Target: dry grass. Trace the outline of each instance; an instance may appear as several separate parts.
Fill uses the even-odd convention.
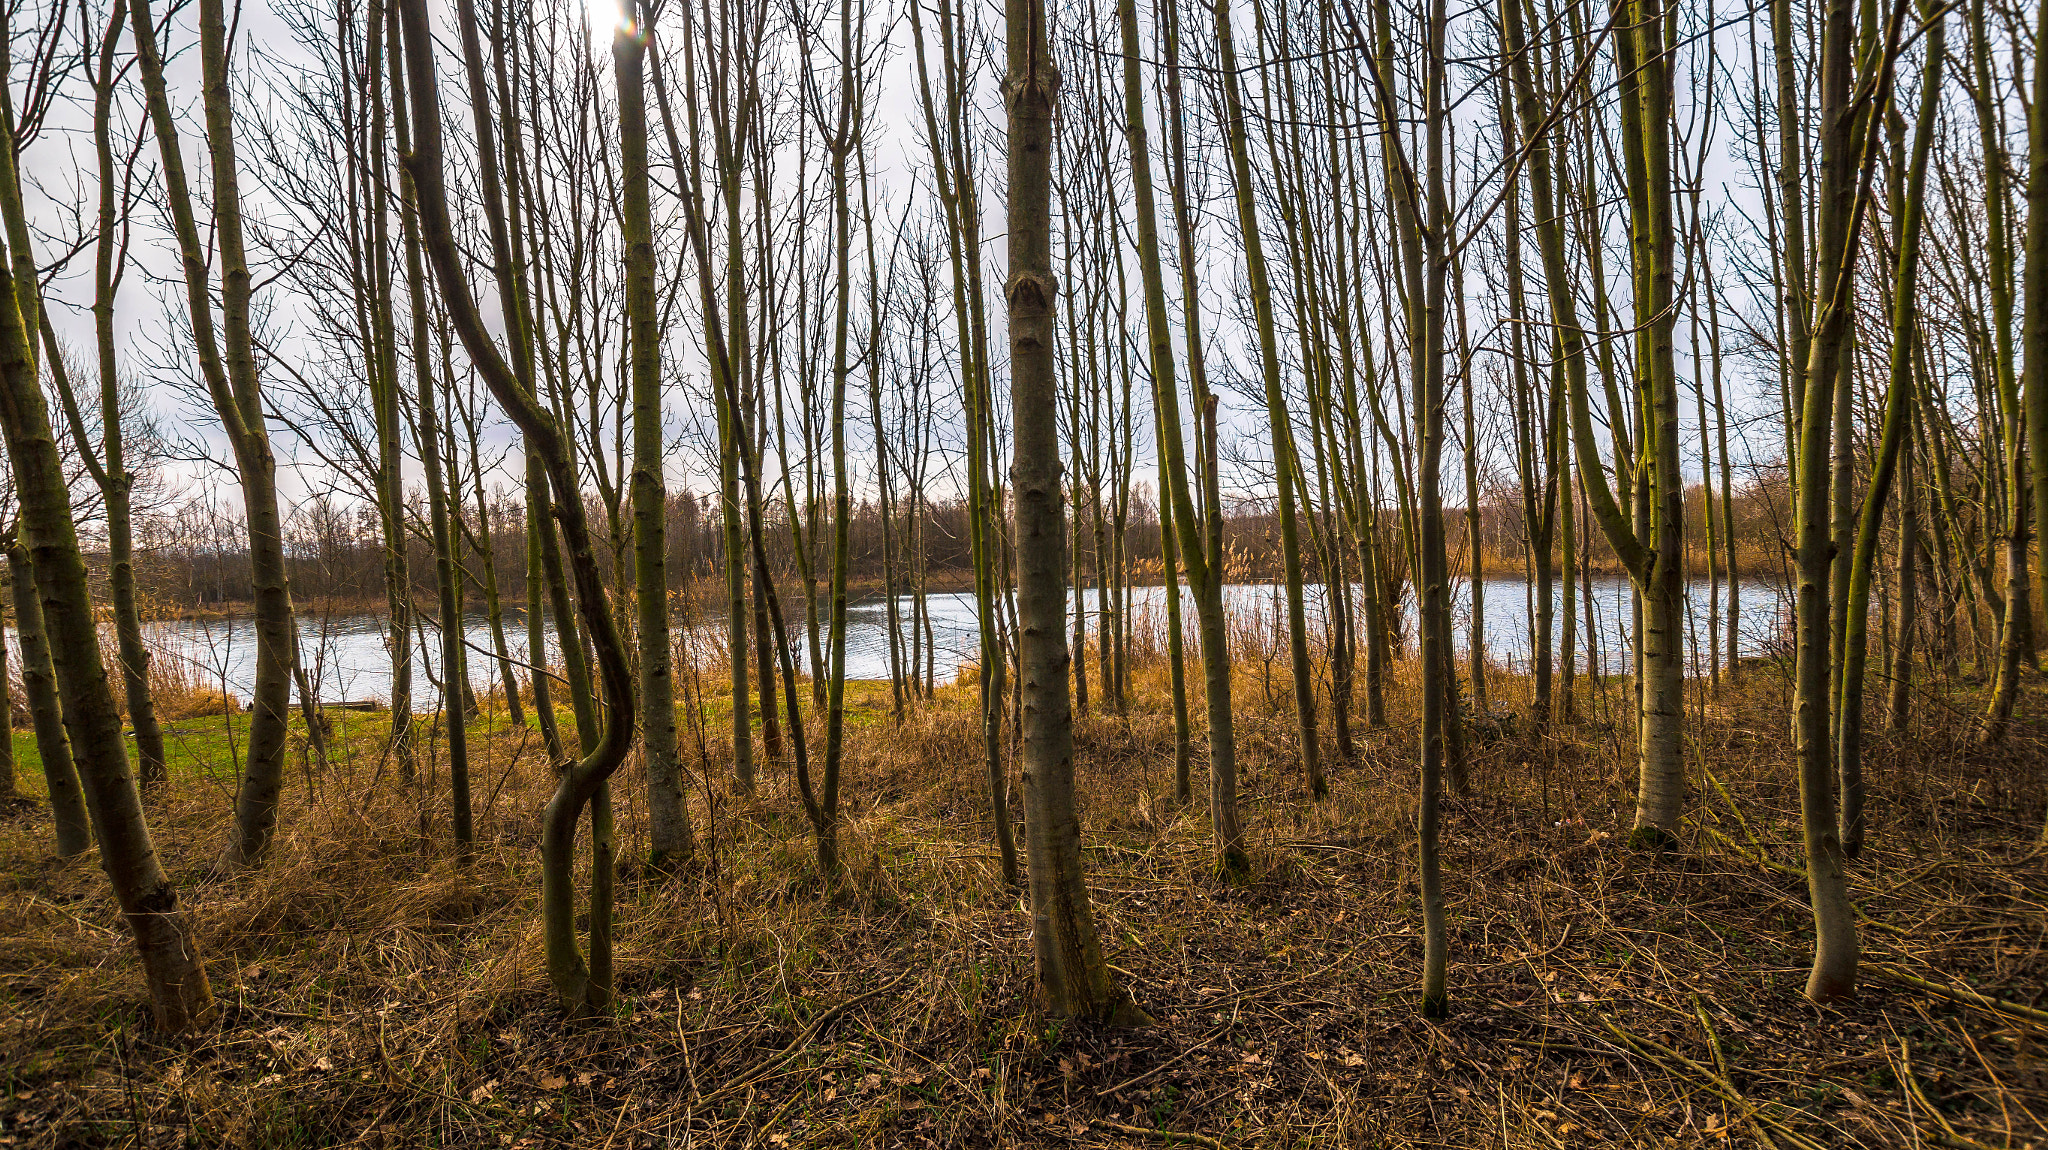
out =
[[[2048,1137],[2042,1016],[1967,1005],[1873,974],[1848,1009],[1818,1010],[1800,998],[1809,943],[1781,684],[1764,673],[1715,703],[1697,746],[1695,819],[1680,850],[1657,856],[1628,850],[1630,731],[1606,721],[1620,695],[1544,738],[1517,731],[1474,749],[1472,796],[1454,802],[1446,828],[1454,1017],[1429,1024],[1415,1010],[1420,950],[1410,819],[1413,786],[1407,681],[1397,680],[1392,730],[1362,734],[1358,761],[1333,765],[1333,797],[1312,806],[1299,780],[1283,683],[1241,660],[1239,738],[1256,869],[1238,882],[1213,873],[1203,810],[1174,805],[1162,666],[1134,668],[1135,713],[1082,721],[1078,764],[1097,920],[1111,959],[1158,1025],[1124,1033],[1049,1020],[1033,1006],[1028,916],[1000,880],[988,833],[971,700],[955,689],[892,729],[885,690],[855,693],[841,882],[823,886],[784,767],[750,800],[697,784],[697,825],[709,846],[693,872],[672,882],[630,871],[620,890],[617,1017],[578,1029],[560,1023],[542,972],[535,859],[546,774],[533,737],[490,718],[471,744],[481,850],[468,871],[453,864],[439,805],[421,815],[366,717],[341,716],[333,764],[294,772],[275,857],[260,871],[225,879],[208,871],[228,818],[221,782],[191,771],[158,800],[155,823],[168,867],[191,895],[224,1009],[219,1027],[184,1047],[149,1034],[134,960],[92,859],[55,863],[33,816],[0,826],[0,1124],[9,1145],[912,1146],[1166,1146],[1173,1130],[1234,1146],[2031,1146]],[[1854,869],[1871,962],[2022,1005],[2042,1006],[2048,865],[2031,852],[2045,788],[2035,728],[1994,754],[1968,750],[1963,706],[1929,698],[1920,730],[1874,747],[1873,849]],[[637,785],[621,785],[621,842],[630,854],[644,846]]]

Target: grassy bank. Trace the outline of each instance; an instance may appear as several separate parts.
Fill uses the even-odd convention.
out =
[[[236,718],[173,723],[173,782],[154,804],[159,847],[197,912],[224,1019],[192,1046],[163,1045],[149,1033],[133,956],[93,858],[53,861],[40,812],[0,825],[0,1133],[17,1145],[493,1146],[1134,1146],[1175,1144],[1165,1130],[1228,1146],[2029,1146],[2048,1136],[2047,1015],[1966,1005],[1908,984],[1902,974],[2040,1007],[2048,863],[2032,853],[2044,793],[2040,730],[2029,725],[1997,753],[1968,748],[1969,699],[1928,696],[1912,733],[1876,737],[1872,851],[1853,868],[1871,968],[1853,1006],[1821,1011],[1800,998],[1810,944],[1782,679],[1765,670],[1699,709],[1693,820],[1679,849],[1659,856],[1627,850],[1633,770],[1622,683],[1546,736],[1516,728],[1474,749],[1472,794],[1452,802],[1445,832],[1453,1017],[1429,1024],[1415,1010],[1421,947],[1411,828],[1413,753],[1407,684],[1397,683],[1392,730],[1364,733],[1324,804],[1308,803],[1273,684],[1247,672],[1236,697],[1255,871],[1241,883],[1215,877],[1203,809],[1174,805],[1162,667],[1140,667],[1132,715],[1080,722],[1078,765],[1095,908],[1110,957],[1158,1025],[1121,1033],[1047,1020],[1032,1003],[1028,913],[999,879],[980,776],[971,689],[947,688],[896,728],[885,683],[853,686],[843,881],[822,886],[786,765],[747,800],[722,787],[723,748],[685,731],[702,858],[675,881],[629,869],[620,891],[617,1016],[596,1026],[565,1028],[547,990],[537,917],[539,812],[551,779],[534,735],[487,714],[472,730],[479,855],[467,871],[453,863],[437,767],[424,806],[381,753],[386,716],[337,713],[330,763],[297,760],[269,865],[231,878],[210,869],[227,824]],[[619,790],[621,844],[629,859],[644,850],[644,816],[630,763]],[[1500,676],[1494,697],[1518,699],[1523,684]]]

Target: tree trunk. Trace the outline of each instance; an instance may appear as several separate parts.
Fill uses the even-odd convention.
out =
[[[1875,153],[1874,136],[1889,98],[1889,54],[1885,55],[1873,105],[1860,115],[1852,105],[1852,90],[1879,78],[1855,75],[1856,11],[1850,0],[1831,0],[1826,10],[1819,85],[1822,131],[1816,244],[1818,277],[1809,354],[1799,388],[1801,401],[1797,468],[1798,652],[1795,679],[1795,716],[1805,859],[1816,934],[1814,959],[1805,993],[1817,1003],[1840,999],[1853,991],[1860,951],[1854,912],[1848,897],[1845,858],[1837,817],[1830,695],[1831,455],[1833,436],[1850,434],[1851,428],[1834,426],[1832,383],[1846,360],[1852,317],[1852,279]],[[1896,43],[1903,4],[1894,13],[1886,50]]]
[[[6,550],[16,618],[16,639],[22,663],[21,675],[54,823],[57,856],[70,858],[91,846],[93,830],[88,817],[87,803],[66,730],[57,679],[29,548],[22,539],[9,539]],[[22,535],[28,534],[25,520],[16,530]]]
[[[688,862],[694,847],[678,753],[669,620],[660,341],[643,68],[646,42],[630,19],[616,30],[612,49],[619,102],[622,210],[621,225],[627,281],[626,306],[629,335],[633,454],[632,497],[641,747],[646,776],[651,866],[664,871]]]
[[[207,146],[211,157],[212,225],[217,247],[211,262],[202,242],[155,38],[156,25],[147,0],[131,0],[130,9],[148,107],[161,155],[161,177],[180,251],[188,305],[203,381],[230,441],[241,484],[250,552],[257,652],[247,750],[231,835],[221,861],[232,868],[259,862],[273,834],[283,776],[287,722],[297,638],[286,570],[272,456],[258,384],[250,324],[252,280],[245,258],[228,68],[226,19],[221,0],[202,0],[199,19]],[[220,336],[217,340],[208,283],[209,265],[220,269]]]
[[[0,635],[0,804],[11,810],[22,801],[18,782],[13,730],[14,707],[7,669],[7,646],[4,640],[4,635]],[[0,605],[0,618],[4,618],[4,605]]]
[[[2032,506],[2035,522],[2036,566],[2033,580],[2035,593],[2041,596],[2040,617],[2048,621],[2048,533],[2040,527],[2048,518],[2048,309],[2040,302],[2048,299],[2048,103],[2048,51],[2041,50],[2042,36],[2048,36],[2048,1],[2037,7],[2032,101],[2029,107],[2026,199],[2028,214],[2022,269],[2024,298],[2028,301],[2021,336],[2024,359],[2024,412],[2030,455]]]
[[[4,432],[19,510],[20,546],[27,550],[36,586],[26,597],[39,602],[69,741],[78,751],[85,802],[100,848],[102,866],[134,936],[159,1029],[175,1036],[205,1025],[213,1014],[213,999],[195,937],[175,888],[161,871],[128,760],[120,719],[100,655],[98,627],[70,507],[70,492],[34,364],[30,331],[23,321],[9,259],[0,259],[0,432]]]
[[[372,482],[383,556],[391,669],[389,748],[407,780],[416,774],[412,733],[412,587],[407,552],[408,536],[404,522],[402,389],[399,379],[387,208],[381,189],[390,186],[386,155],[388,105],[385,99],[387,2],[376,0],[369,7],[366,23],[367,55],[364,66],[371,118],[363,161],[357,164],[364,187],[363,200],[369,213],[369,265],[372,362],[365,367],[369,378],[378,458]]]
[[[405,162],[413,177],[424,244],[450,317],[480,375],[541,458],[555,496],[554,507],[577,583],[577,603],[597,656],[606,709],[603,730],[580,761],[563,771],[544,813],[542,837],[543,916],[549,976],[566,1011],[574,1018],[599,1013],[610,1005],[608,874],[601,872],[591,888],[591,960],[587,968],[577,946],[572,868],[576,823],[630,750],[635,710],[634,689],[622,642],[607,604],[568,443],[556,422],[499,353],[476,308],[453,234],[444,185],[439,99],[431,33],[424,4],[407,0],[399,5],[406,73],[417,140]],[[474,101],[477,116],[479,165],[494,255],[501,274],[509,271],[509,251],[496,171],[496,150],[487,106]],[[457,6],[465,57],[474,87],[482,71],[474,11],[465,0]],[[594,827],[593,863],[607,870],[605,826]]]
[[[1048,1013],[1127,1025],[1149,1022],[1112,977],[1096,934],[1082,863],[1073,776],[1073,746],[1068,682],[1070,657],[1064,632],[1067,530],[1057,440],[1054,308],[1057,291],[1050,263],[1050,193],[1054,111],[1059,79],[1048,48],[1044,0],[1006,0],[1006,71],[1001,88],[1008,115],[1008,252],[1011,270],[1003,288],[1009,312],[1014,440],[1012,475],[1016,540],[1019,673],[1023,704],[1019,715],[1034,944],[1039,987]]]
[[[1928,33],[1919,109],[1910,161],[1903,166],[1904,188],[1896,210],[1895,263],[1891,310],[1890,376],[1877,455],[1857,521],[1849,567],[1848,600],[1843,614],[1841,683],[1837,700],[1839,737],[1836,749],[1841,802],[1839,826],[1843,854],[1853,860],[1861,853],[1865,837],[1865,786],[1862,757],[1865,670],[1868,648],[1867,624],[1870,592],[1884,509],[1909,432],[1913,391],[1915,343],[1918,337],[1917,278],[1924,210],[1926,176],[1939,110],[1945,20],[1937,20]],[[1909,535],[1901,531],[1901,549],[1910,552]],[[1840,438],[1852,438],[1844,426]]]
[[[1291,420],[1282,391],[1280,352],[1255,204],[1255,197],[1228,2],[1219,0],[1214,9],[1227,135],[1231,158],[1234,196],[1258,335],[1276,478],[1278,514],[1286,582],[1289,644],[1300,752],[1310,796],[1318,801],[1329,794],[1322,768],[1316,722],[1314,686],[1307,645],[1302,569],[1294,487],[1296,465]]]
[[[1888,675],[1889,682],[1887,724],[1894,733],[1905,733],[1910,721],[1919,617],[1918,595],[1919,501],[1912,473],[1914,455],[1909,426],[1917,421],[1917,404],[1908,409],[1909,441],[1899,463],[1900,508],[1895,575],[1899,602],[1897,634]]]
[[[94,136],[100,192],[95,272],[94,321],[99,368],[109,566],[108,578],[125,699],[138,756],[141,785],[149,787],[166,780],[166,755],[161,728],[156,715],[147,675],[151,656],[143,641],[135,577],[132,513],[134,474],[126,469],[121,413],[121,388],[115,348],[115,308],[119,259],[118,198],[111,120],[117,68],[116,48],[127,16],[125,0],[117,0],[110,12],[95,81]],[[40,317],[47,331],[48,316]]]

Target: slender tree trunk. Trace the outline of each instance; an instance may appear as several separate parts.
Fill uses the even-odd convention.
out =
[[[1238,220],[1259,340],[1267,413],[1270,422],[1288,606],[1288,630],[1300,753],[1310,794],[1317,801],[1327,796],[1328,786],[1322,770],[1316,723],[1314,685],[1307,646],[1302,569],[1294,487],[1296,466],[1291,420],[1282,391],[1280,352],[1255,204],[1256,191],[1251,170],[1228,1],[1218,0],[1214,8],[1225,116]]]
[[[1073,593],[1072,646],[1075,714],[1085,719],[1089,713],[1088,630],[1087,582],[1082,572],[1082,549],[1078,544],[1080,525],[1087,520],[1082,501],[1090,490],[1084,456],[1083,394],[1094,390],[1082,379],[1079,324],[1075,312],[1075,293],[1069,292],[1065,298],[1069,332],[1065,342],[1068,354],[1068,440],[1072,480],[1067,484],[1077,543],[1071,547],[1069,563]],[[1073,270],[1076,239],[1082,230],[1078,213],[1067,202],[1063,191],[1062,205],[1066,212],[1064,282],[1080,283]]]
[[[979,669],[977,688],[983,760],[989,791],[992,822],[1006,885],[1017,886],[1021,881],[1002,750],[1003,657],[998,638],[996,567],[1001,563],[1000,541],[993,530],[989,502],[985,425],[991,397],[989,379],[983,367],[978,274],[972,265],[978,258],[978,210],[972,192],[972,178],[958,131],[959,80],[953,10],[948,0],[941,0],[939,12],[947,118],[943,131],[936,113],[940,103],[931,93],[919,9],[909,9],[920,96],[939,197],[946,214],[948,250],[967,433],[967,486],[970,556],[974,573]],[[927,659],[931,658],[931,635],[926,633]]]
[[[1064,621],[1066,531],[1055,412],[1056,382],[1053,322],[1057,291],[1050,264],[1050,192],[1054,110],[1059,79],[1048,47],[1044,0],[1006,0],[1006,71],[1001,89],[1008,114],[1008,252],[1011,270],[1003,289],[1008,304],[1014,438],[1012,475],[1018,571],[1019,672],[1023,703],[1019,715],[1033,929],[1039,988],[1048,1013],[1129,1025],[1150,1022],[1112,977],[1096,933],[1082,863],[1073,776],[1073,748]]]
[[[1176,802],[1191,802],[1191,734],[1183,661],[1180,593],[1177,568],[1184,554],[1198,601],[1215,573],[1207,569],[1197,531],[1194,507],[1188,493],[1170,322],[1168,318],[1140,66],[1142,53],[1135,0],[1119,0],[1118,16],[1123,65],[1124,128],[1132,181],[1150,371],[1153,379],[1160,466],[1159,511],[1175,740],[1174,774]]]
[[[2007,219],[2010,198],[2005,177],[2006,162],[1989,61],[1995,49],[1981,0],[1974,0],[1970,8],[1976,103],[1983,151],[1985,232],[1989,250],[1983,274],[1988,277],[1992,313],[1988,333],[1992,387],[1998,428],[1999,483],[2004,510],[2000,531],[2005,577],[2001,597],[2003,608],[1991,694],[1982,722],[1980,739],[1988,744],[2003,740],[2016,700],[2020,665],[2028,640],[2032,598],[2028,585],[2027,545],[2029,476],[2021,432],[2025,422],[2014,368],[2012,256]]]
[[[1680,424],[1673,343],[1675,262],[1670,132],[1671,67],[1663,37],[1666,14],[1659,0],[1636,0],[1635,34],[1617,33],[1617,68],[1627,74],[1639,71],[1620,49],[1630,48],[1640,62],[1637,92],[1623,87],[1624,150],[1641,156],[1630,168],[1640,187],[1632,232],[1638,304],[1638,377],[1644,382],[1643,423],[1638,434],[1647,466],[1636,484],[1639,504],[1647,514],[1649,556],[1637,585],[1641,592],[1640,763],[1636,839],[1666,842],[1674,838],[1686,799],[1682,752],[1685,591],[1683,483],[1679,451]]]
[[[1177,391],[1156,386],[1161,377],[1155,374],[1155,402],[1161,405],[1161,424],[1168,438],[1160,449],[1173,455],[1172,474],[1181,478],[1173,488],[1179,547],[1195,596],[1204,672],[1210,784],[1209,804],[1219,866],[1227,874],[1243,874],[1249,866],[1239,808],[1228,630],[1223,594],[1223,517],[1215,449],[1216,398],[1209,389],[1202,346],[1201,305],[1194,242],[1194,216],[1188,200],[1186,138],[1179,51],[1178,7],[1169,0],[1161,0],[1154,9],[1162,29],[1166,103],[1164,116],[1169,158],[1169,195],[1176,238],[1176,259],[1181,271],[1183,329],[1197,442],[1195,463],[1202,491],[1199,512],[1188,491]],[[1158,328],[1148,323],[1148,337],[1156,342]]]
[[[88,817],[87,802],[66,732],[57,679],[29,549],[24,541],[9,538],[6,548],[16,619],[16,640],[22,661],[21,676],[54,823],[57,856],[66,858],[83,852],[91,845],[93,830]],[[26,535],[25,522],[17,530]]]
[[[1795,709],[1803,833],[1810,899],[1815,919],[1815,956],[1805,994],[1817,1003],[1837,1000],[1853,991],[1860,950],[1854,913],[1847,894],[1846,860],[1837,817],[1830,694],[1831,443],[1852,429],[1834,426],[1832,383],[1846,358],[1851,326],[1852,279],[1875,154],[1875,131],[1889,100],[1889,49],[1896,43],[1903,4],[1894,12],[1885,56],[1865,64],[1884,69],[1880,76],[1855,75],[1856,11],[1850,0],[1831,0],[1826,10],[1819,91],[1822,121],[1815,313],[1809,356],[1799,388],[1801,403],[1797,465],[1798,653],[1795,681]],[[1870,107],[1860,111],[1852,105],[1852,88],[1875,83]]]
[[[832,157],[834,314],[831,415],[834,474],[834,508],[830,611],[830,678],[827,685],[826,743],[820,794],[813,795],[807,785],[803,797],[815,831],[820,873],[832,878],[838,872],[838,788],[844,750],[844,707],[850,526],[852,507],[845,430],[846,389],[851,366],[849,358],[851,283],[850,260],[852,216],[848,186],[848,157],[861,143],[860,92],[856,83],[853,34],[853,0],[840,0],[840,101],[836,129],[827,145]]]
[[[2048,517],[2048,307],[2041,302],[2048,299],[2048,102],[2048,52],[2041,49],[2048,32],[2048,2],[2037,6],[2032,98],[2029,106],[2027,173],[2025,195],[2028,213],[2023,254],[2023,294],[2028,303],[2023,320],[2021,338],[2024,355],[2024,414],[2028,441],[2036,555],[2033,589],[2040,598],[2040,618],[2048,620],[2048,534],[2040,526]]]
[[[100,187],[99,234],[96,241],[94,321],[99,370],[109,564],[108,579],[124,693],[138,756],[141,785],[147,788],[166,780],[166,750],[149,685],[148,670],[151,656],[143,640],[136,586],[131,498],[136,478],[127,468],[121,413],[121,388],[115,344],[115,304],[121,270],[116,177],[111,121],[117,66],[116,48],[127,16],[125,0],[116,0],[107,22],[94,89],[94,140]],[[48,316],[40,317],[47,331]]]
[[[634,18],[616,28],[612,49],[618,95],[621,157],[621,225],[627,285],[625,302],[629,332],[633,454],[632,498],[641,748],[646,777],[651,866],[664,871],[688,862],[694,847],[678,753],[669,618],[660,341],[643,68],[646,42]]]
[[[31,330],[22,318],[10,259],[0,257],[0,433],[4,433],[19,511],[20,546],[28,551],[36,586],[27,596],[40,604],[68,738],[78,752],[85,803],[100,847],[101,863],[136,942],[158,1029],[174,1036],[205,1026],[213,1015],[213,1000],[196,939],[176,891],[159,866],[124,743],[120,719],[100,654],[98,628],[70,506],[70,493],[35,367]]]
[[[11,810],[22,801],[17,776],[17,764],[13,746],[14,707],[7,669],[8,654],[4,636],[0,636],[0,804]],[[0,620],[4,620],[4,604],[0,604]]]
[[[1890,375],[1877,455],[1858,517],[1848,569],[1848,599],[1843,617],[1841,686],[1837,700],[1839,735],[1836,750],[1841,802],[1839,831],[1844,856],[1857,858],[1864,844],[1866,791],[1862,760],[1865,667],[1868,649],[1867,624],[1870,592],[1885,507],[1909,433],[1914,379],[1914,353],[1918,330],[1917,285],[1926,177],[1939,112],[1945,19],[1938,18],[1928,33],[1921,81],[1921,104],[1915,128],[1911,159],[1905,166],[1903,197],[1898,201],[1892,297]],[[1846,425],[1839,430],[1842,440],[1852,438]]]
[[[265,424],[250,328],[252,282],[244,251],[230,86],[226,19],[222,0],[202,0],[199,18],[207,147],[211,158],[212,229],[218,247],[211,262],[202,243],[155,37],[156,27],[148,0],[131,0],[130,12],[148,107],[161,154],[161,177],[181,255],[188,305],[202,377],[231,444],[241,484],[250,552],[257,650],[248,745],[230,840],[221,860],[231,868],[259,862],[274,832],[286,750],[286,728],[297,639],[287,577],[272,455]],[[208,283],[209,265],[220,270],[220,336],[217,340]]]
[[[467,714],[462,693],[462,612],[457,598],[459,574],[455,559],[456,543],[445,483],[440,416],[435,396],[437,387],[422,347],[415,346],[415,360],[419,438],[429,510],[429,522],[434,551],[439,622],[442,713],[447,738],[453,836],[460,861],[468,862],[474,842],[467,749]],[[415,315],[425,315],[424,298],[415,298]],[[424,323],[415,323],[415,336],[425,337]]]
[[[508,720],[515,726],[526,726],[525,712],[506,635],[502,598],[497,574],[496,553],[490,526],[492,511],[483,487],[480,443],[474,418],[466,418],[465,424],[469,439],[472,488],[478,517],[477,550],[482,565],[486,610],[494,651],[499,668],[499,680],[506,699]]]
[[[370,250],[367,261],[372,298],[368,301],[373,361],[368,367],[376,437],[377,463],[372,480],[382,545],[391,665],[391,724],[388,745],[406,779],[416,776],[412,731],[412,586],[406,547],[408,538],[404,522],[402,388],[399,381],[387,207],[380,190],[390,186],[386,152],[388,106],[385,97],[386,4],[380,0],[371,4],[367,15],[365,77],[371,120],[361,169],[365,185],[363,199],[369,215]]]
[[[550,762],[559,765],[569,760],[559,729],[547,661],[544,558],[542,553],[552,526],[546,518],[546,476],[538,458],[530,449],[525,452],[525,531],[526,541],[525,616],[529,664],[529,685],[537,722]]]
[[[1713,360],[1712,378],[1716,433],[1721,470],[1720,514],[1727,583],[1727,598],[1725,614],[1726,672],[1728,685],[1733,686],[1739,681],[1740,652],[1740,589],[1741,581],[1735,532],[1732,459],[1728,445],[1728,415],[1724,398],[1721,365],[1721,336],[1718,298],[1710,267],[1703,270],[1708,309],[1710,350]],[[1711,499],[1711,480],[1703,477],[1707,498]]]
[[[899,603],[899,559],[895,526],[897,511],[890,465],[891,455],[883,419],[881,372],[872,365],[867,373],[870,416],[877,460],[878,515],[882,547],[884,611],[893,721],[900,726],[905,716],[906,695],[904,635]],[[881,282],[875,272],[875,250],[871,210],[867,196],[867,180],[864,159],[862,167],[863,215],[869,271],[871,322],[870,346],[879,349],[883,338],[879,316]]]
[[[429,346],[430,301],[427,294],[421,252],[417,191],[412,172],[400,169],[401,238],[405,251],[407,284],[410,297],[411,329],[418,436],[428,493],[429,524],[434,552],[441,639],[440,653],[444,719],[447,729],[453,829],[459,860],[468,861],[474,839],[470,805],[466,731],[454,668],[461,637],[459,609],[455,601],[455,569],[452,534],[442,474],[441,437]],[[395,7],[383,10],[392,50],[389,71],[396,142],[403,155],[411,140],[402,61],[399,57],[398,13]]]
[[[1410,555],[1417,605],[1422,688],[1418,781],[1418,876],[1424,932],[1421,1010],[1426,1018],[1448,1014],[1448,942],[1440,862],[1440,802],[1449,729],[1459,721],[1452,699],[1447,559],[1442,494],[1445,321],[1450,273],[1449,228],[1452,222],[1445,181],[1446,124],[1446,3],[1432,0],[1426,14],[1422,122],[1424,165],[1420,179],[1398,135],[1390,136],[1383,155],[1399,238],[1398,251],[1408,307],[1408,329],[1417,452],[1416,480],[1411,490],[1416,506]],[[1369,63],[1378,113],[1390,124],[1404,120],[1391,77],[1393,54],[1390,11],[1374,9],[1374,41],[1368,48],[1363,30],[1353,26],[1353,39]]]
[[[1919,500],[1912,473],[1913,454],[1909,424],[1917,421],[1916,404],[1908,410],[1909,441],[1899,463],[1900,506],[1895,577],[1899,604],[1897,630],[1888,676],[1889,681],[1887,724],[1892,731],[1902,733],[1907,730],[1910,720],[1919,616],[1918,594]]]

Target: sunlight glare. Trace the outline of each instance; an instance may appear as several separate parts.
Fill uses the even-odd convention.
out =
[[[594,45],[608,48],[615,34],[621,30],[632,32],[636,26],[626,14],[626,7],[618,0],[585,0],[585,8],[591,37]]]

